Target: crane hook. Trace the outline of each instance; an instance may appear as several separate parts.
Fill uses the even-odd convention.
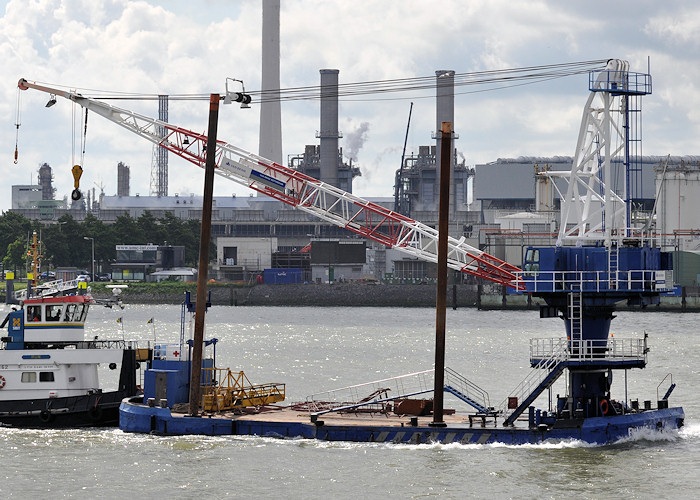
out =
[[[74,165],[72,168],[72,172],[74,179],[74,189],[71,194],[71,198],[75,201],[79,200],[81,197],[81,193],[79,189],[79,181],[83,171],[82,167],[79,165]]]

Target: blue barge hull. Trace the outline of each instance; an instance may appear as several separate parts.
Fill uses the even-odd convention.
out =
[[[647,428],[654,431],[679,429],[683,424],[684,414],[681,407],[652,410],[609,417],[596,417],[566,421],[566,425],[540,426],[536,428],[513,426],[503,426],[494,422],[483,423],[479,420],[470,425],[467,414],[445,416],[446,427],[431,427],[432,417],[412,417],[389,415],[368,416],[359,414],[325,415],[313,423],[308,414],[285,407],[256,414],[239,415],[227,414],[198,417],[191,417],[171,412],[170,408],[152,407],[130,400],[123,400],[120,409],[120,429],[126,432],[149,433],[164,435],[248,435],[287,438],[301,438],[334,441],[398,443],[414,444],[438,442],[444,443],[481,444],[491,443],[518,444],[538,443],[547,440],[577,440],[598,444],[610,443],[629,436],[634,430]]]

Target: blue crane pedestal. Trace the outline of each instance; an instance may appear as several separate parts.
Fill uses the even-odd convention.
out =
[[[535,367],[550,365],[568,369],[568,394],[557,401],[557,414],[564,417],[595,417],[624,414],[628,402],[619,403],[611,399],[612,371],[645,367],[648,349],[646,334],[640,339],[617,339],[610,336],[610,328],[616,305],[622,301],[642,307],[658,303],[660,294],[671,288],[671,255],[647,246],[632,245],[609,248],[597,246],[528,248],[524,264],[523,280],[526,291],[546,302],[540,309],[540,317],[561,317],[565,323],[566,341],[555,345],[561,350],[549,349],[535,341],[531,364]],[[663,408],[667,401],[659,403]]]

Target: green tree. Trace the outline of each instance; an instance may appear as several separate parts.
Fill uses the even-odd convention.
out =
[[[133,218],[128,215],[121,215],[123,216],[118,216],[115,222],[111,227],[114,237],[116,240],[116,244],[143,244],[144,236],[141,229]]]
[[[14,242],[18,238],[25,238],[31,232],[31,221],[22,215],[12,211],[5,211],[0,217],[0,251],[5,252],[7,251],[9,245]]]
[[[144,239],[141,243],[142,244],[152,243],[158,245],[163,244],[163,232],[156,217],[149,211],[145,211],[136,221],[137,225],[141,231]]]
[[[81,225],[84,237],[93,238],[95,251],[95,270],[97,272],[103,269],[106,263],[114,260],[116,256],[115,249],[117,239],[113,230],[92,214],[89,213]],[[88,244],[90,252],[92,251],[92,242],[84,241]]]
[[[5,269],[13,269],[17,273],[18,269],[24,269],[27,257],[27,245],[25,237],[19,237],[7,246],[7,251],[5,256],[3,259],[3,264]]]

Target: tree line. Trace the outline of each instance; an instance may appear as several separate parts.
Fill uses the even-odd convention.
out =
[[[41,267],[42,271],[63,267],[75,267],[91,271],[92,242],[84,238],[94,238],[95,271],[110,272],[110,266],[116,259],[116,245],[147,244],[177,246],[185,246],[185,260],[187,266],[196,267],[199,259],[200,220],[182,220],[169,213],[158,219],[148,211],[136,219],[127,215],[119,216],[113,224],[106,224],[89,212],[81,223],[67,214],[52,222],[33,221],[18,213],[8,210],[0,216],[0,251],[6,249],[2,262],[4,269],[22,273],[26,267],[31,236],[35,230],[41,243]],[[210,260],[215,257],[216,247],[212,244],[210,248]]]

